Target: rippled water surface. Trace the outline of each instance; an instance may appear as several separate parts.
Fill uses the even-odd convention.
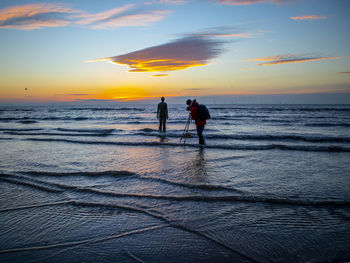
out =
[[[347,262],[350,257],[350,105],[207,105],[212,116],[205,129],[206,147],[198,147],[194,123],[185,144],[179,142],[188,117],[183,105],[169,105],[169,117],[166,134],[158,133],[155,105],[120,105],[104,107],[89,106],[15,107],[0,107],[0,262],[7,262]]]

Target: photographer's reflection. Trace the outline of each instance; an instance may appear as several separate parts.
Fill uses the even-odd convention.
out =
[[[196,155],[195,164],[197,166],[198,170],[202,171],[202,175],[204,175],[204,177],[207,173],[206,172],[205,162],[206,164],[205,157],[205,148],[203,147],[199,147],[198,154]]]
[[[193,158],[187,161],[185,164],[183,173],[186,178],[193,184],[207,183],[207,174],[206,163],[205,148],[203,147],[199,147],[197,151],[193,151]]]
[[[163,134],[161,134],[157,137],[159,137],[159,142],[162,143],[168,142],[168,138]]]

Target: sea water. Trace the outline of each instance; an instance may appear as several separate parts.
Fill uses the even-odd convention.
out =
[[[194,122],[190,123],[188,134],[184,131],[188,117],[185,106],[168,104],[169,114],[166,133],[158,133],[158,122],[156,118],[156,105],[136,105],[119,104],[106,106],[0,106],[0,262],[7,262],[344,262],[350,259],[350,105],[208,105],[212,118],[208,120],[204,132],[206,146],[199,147]],[[179,140],[186,133],[186,141]]]

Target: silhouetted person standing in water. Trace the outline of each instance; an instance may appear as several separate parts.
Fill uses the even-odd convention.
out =
[[[158,105],[157,114],[157,118],[159,121],[159,131],[161,131],[165,132],[166,130],[166,121],[168,118],[168,112],[167,103],[164,102],[165,98],[163,97],[162,96],[161,101]]]

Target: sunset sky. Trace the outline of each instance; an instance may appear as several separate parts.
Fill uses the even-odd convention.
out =
[[[350,98],[350,1],[346,0],[158,0],[128,1],[124,0],[31,1],[1,0],[0,5],[0,102],[107,101],[147,101],[164,96],[168,98],[185,97],[200,97],[217,98],[218,102],[223,98],[236,98],[249,95],[260,96],[266,95],[279,96],[288,94],[302,96],[340,93]]]

